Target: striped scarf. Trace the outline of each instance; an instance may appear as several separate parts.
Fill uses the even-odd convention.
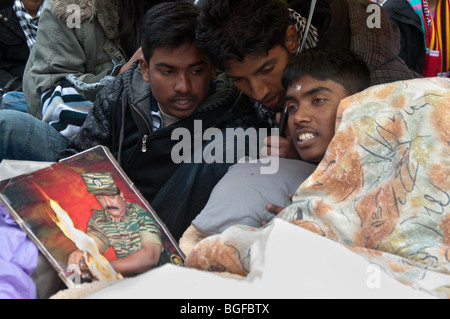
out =
[[[13,9],[19,21],[21,27],[26,37],[27,44],[29,48],[30,52],[35,42],[37,34],[39,18],[42,10],[44,1],[43,1],[37,14],[34,18],[30,15],[20,0],[16,0],[13,5]]]
[[[446,77],[450,77],[450,0],[441,0],[438,2],[436,14],[436,19],[433,19],[427,0],[407,0],[407,1],[419,17],[421,22],[424,35],[426,54],[425,62],[422,74],[427,77],[439,76]]]

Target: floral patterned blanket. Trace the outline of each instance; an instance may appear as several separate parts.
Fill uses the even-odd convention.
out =
[[[450,298],[450,79],[438,78],[425,78],[374,86],[361,93],[344,99],[338,109],[336,132],[324,158],[313,175],[300,186],[293,199],[292,205],[284,209],[277,217],[344,245],[354,252],[377,264],[401,282],[441,298]],[[233,226],[220,235],[208,237],[197,244],[187,258],[186,266],[211,271],[221,271],[244,275],[248,274],[252,268],[251,253],[252,244],[263,230],[242,226]],[[295,243],[285,243],[295,247]]]

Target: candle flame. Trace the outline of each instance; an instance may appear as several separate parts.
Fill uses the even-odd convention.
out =
[[[42,189],[42,188],[35,184],[36,186],[49,202],[51,207],[55,214],[49,214],[52,219],[61,230],[67,238],[73,241],[78,249],[83,252],[86,263],[92,275],[98,280],[108,280],[123,279],[122,275],[116,272],[109,262],[99,251],[97,245],[94,240],[85,233],[75,227],[70,217],[57,202],[48,197]]]

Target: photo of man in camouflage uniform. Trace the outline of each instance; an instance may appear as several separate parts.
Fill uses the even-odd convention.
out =
[[[89,192],[94,195],[102,208],[93,210],[87,227],[86,234],[93,238],[97,244],[100,253],[105,253],[109,247],[113,247],[118,259],[110,261],[115,270],[125,276],[129,276],[145,272],[158,264],[163,247],[160,228],[158,224],[146,210],[136,203],[130,203],[126,201],[123,194],[118,188],[109,172],[89,172],[81,174]],[[71,253],[68,263],[79,265],[83,258],[83,253],[78,250]]]

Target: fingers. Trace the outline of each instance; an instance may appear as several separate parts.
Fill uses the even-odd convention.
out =
[[[299,155],[294,145],[290,136],[287,138],[269,136],[264,139],[265,146],[261,150],[261,156],[266,157],[278,157],[290,159],[300,159]]]
[[[271,213],[276,215],[280,213],[281,213],[284,208],[273,204],[269,204],[267,205],[266,206],[266,210]]]

